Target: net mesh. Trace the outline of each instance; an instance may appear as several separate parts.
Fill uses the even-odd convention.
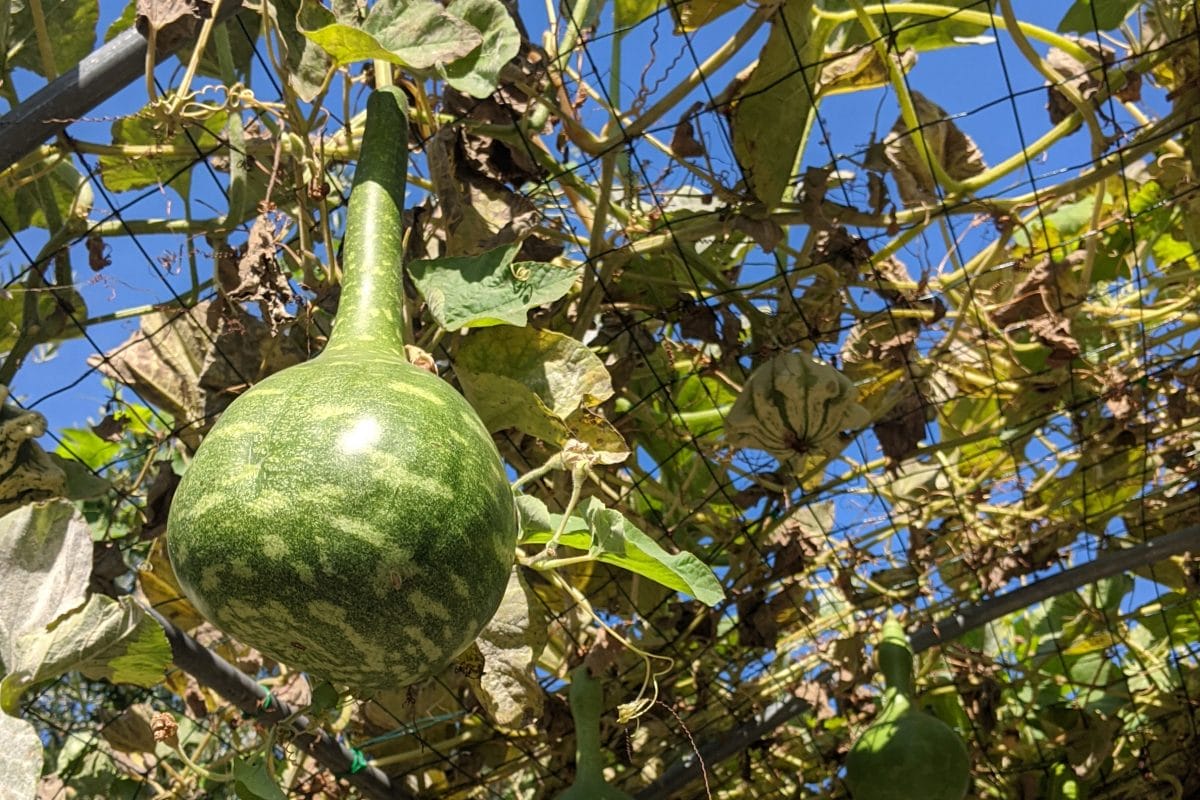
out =
[[[96,536],[92,590],[138,594],[232,664],[362,752],[405,794],[442,797],[556,797],[576,769],[566,682],[580,663],[604,680],[601,753],[609,781],[638,798],[843,796],[846,749],[879,710],[879,683],[871,656],[880,621],[891,612],[913,628],[1197,524],[1196,444],[1200,388],[1195,361],[1197,9],[1192,3],[1158,0],[1114,20],[1104,4],[1076,3],[1065,18],[1013,23],[1009,4],[784,4],[675,3],[624,19],[520,8],[525,28],[569,44],[558,58],[527,39],[492,96],[479,101],[437,80],[415,81],[408,255],[433,258],[470,240],[522,242],[522,256],[576,268],[580,279],[569,297],[533,308],[530,323],[579,338],[601,357],[616,391],[593,409],[631,455],[595,469],[585,489],[672,551],[690,551],[714,569],[726,596],[712,607],[598,561],[527,574],[533,667],[500,679],[461,665],[423,684],[354,701],[324,693],[188,613],[164,581],[161,535],[179,469],[228,401],[267,375],[320,350],[336,298],[331,272],[369,72],[337,71],[317,104],[297,103],[275,30],[263,37],[257,14],[242,12],[226,29],[241,84],[202,91],[172,120],[131,111],[128,92],[66,129],[54,160],[27,161],[8,171],[0,216],[9,271],[3,300],[9,404],[45,415],[48,447],[109,484],[81,506]],[[963,734],[979,796],[1052,796],[1075,784],[1096,797],[1185,797],[1197,792],[1197,562],[1185,552],[1087,582],[924,651],[917,659],[921,704]],[[243,790],[261,773],[296,797],[349,794],[348,779],[295,750],[286,731],[234,709],[178,669],[152,690],[68,675],[26,694],[20,709],[47,747],[44,795],[159,797],[175,784],[211,797]],[[416,338],[451,381],[463,333],[441,331],[411,285]],[[496,440],[514,476],[540,468],[558,447],[510,427]],[[570,502],[569,477],[554,471],[525,487],[558,512]],[[794,392],[835,369],[855,385],[851,393]],[[181,752],[154,741],[154,713],[176,719]],[[71,225],[52,217],[61,193],[90,200]],[[180,67],[157,70],[159,95],[180,84]],[[307,144],[280,135],[307,125]],[[754,414],[734,404],[753,394]]]

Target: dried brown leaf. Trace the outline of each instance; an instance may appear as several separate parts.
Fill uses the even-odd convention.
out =
[[[961,181],[978,174],[987,168],[982,153],[975,143],[950,120],[943,109],[918,92],[912,92],[912,98],[921,132],[930,152],[930,156],[940,163],[950,178]],[[884,141],[885,153],[904,205],[909,207],[936,200],[935,182],[927,159],[901,115]]]
[[[675,156],[682,158],[702,157],[707,154],[703,143],[697,140],[694,127],[691,120],[696,113],[703,107],[702,103],[697,102],[685,112],[674,128],[670,147]]]
[[[195,40],[202,19],[210,16],[212,3],[202,0],[138,0],[137,6],[136,29],[148,40],[153,32],[157,51],[161,53],[171,52],[182,45]]]
[[[218,276],[221,290],[226,299],[233,302],[252,302],[258,305],[263,320],[267,321],[273,335],[285,324],[293,319],[286,306],[296,298],[289,284],[289,276],[275,256],[280,244],[280,231],[274,215],[262,214],[255,219],[246,242],[239,248],[236,272],[228,268],[230,260],[227,252],[218,263]]]

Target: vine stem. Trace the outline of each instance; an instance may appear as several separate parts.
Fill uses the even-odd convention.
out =
[[[376,800],[414,800],[412,795],[399,786],[393,785],[388,777],[373,764],[350,774],[350,767],[357,763],[352,752],[285,702],[275,697],[269,708],[261,707],[267,692],[249,677],[203,646],[155,610],[148,608],[146,612],[162,627],[172,650],[174,663],[201,683],[214,689],[245,714],[276,724],[285,721],[294,734],[293,742],[337,775],[343,775],[365,795]]]

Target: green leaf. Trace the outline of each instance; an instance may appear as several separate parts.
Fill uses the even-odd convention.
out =
[[[242,800],[287,800],[286,796],[275,781],[270,776],[265,760],[261,755],[252,759],[238,758],[233,763],[234,788],[237,795]]]
[[[452,87],[476,98],[486,98],[494,92],[499,82],[499,74],[504,65],[517,55],[520,47],[520,34],[507,9],[499,0],[455,0],[445,9],[448,13],[457,16],[477,30],[482,38],[482,44],[467,55],[440,67],[439,71]]]
[[[37,731],[32,725],[24,720],[4,713],[0,713],[0,768],[0,798],[35,798],[43,767],[44,756],[42,743]]]
[[[106,479],[97,475],[83,463],[71,458],[64,458],[56,454],[50,454],[50,458],[65,475],[65,486],[64,497],[70,500],[83,500],[101,497],[112,488],[112,484]]]
[[[203,155],[213,150],[223,140],[228,118],[227,113],[219,112],[205,120],[189,122],[168,138],[157,121],[148,114],[121,118],[112,124],[112,140],[115,145],[130,145],[148,147],[158,146],[183,155],[100,156],[101,176],[106,187],[113,191],[125,191],[154,186],[170,185],[183,199],[189,196],[191,174],[189,168]]]
[[[83,605],[92,568],[92,536],[88,526],[70,503],[59,501],[41,505],[26,505],[0,518],[0,664],[14,670],[19,657],[18,641],[23,634],[41,629],[62,615]]]
[[[464,339],[455,361],[455,371],[465,394],[491,431],[513,428],[545,440],[561,443],[570,435],[565,419],[581,407],[597,405],[612,396],[611,378],[600,359],[581,343],[563,334],[523,327],[500,326],[480,329]]]
[[[515,500],[519,515],[521,534],[523,538],[528,533],[534,533],[554,530],[554,524],[550,513],[545,503],[539,499],[530,495],[516,494]]]
[[[325,74],[332,65],[332,60],[324,49],[307,37],[303,36],[297,27],[297,17],[302,4],[300,0],[274,0],[273,6],[280,34],[279,39],[287,68],[287,79],[289,83],[303,101],[310,102],[315,98],[324,80]]]
[[[520,243],[512,243],[477,255],[415,261],[408,265],[409,272],[439,325],[448,330],[504,324],[524,326],[528,309],[557,300],[568,292],[576,279],[575,270],[538,262],[521,262],[514,265],[513,260],[520,248]]]
[[[1063,33],[1091,34],[1098,30],[1105,31],[1117,28],[1133,11],[1139,4],[1139,0],[1075,0],[1058,24],[1057,31]]]
[[[27,688],[76,669],[90,678],[149,687],[160,683],[172,657],[170,646],[160,626],[130,597],[123,597],[118,601],[104,595],[93,595],[84,607],[37,630],[30,630],[19,638],[9,672],[0,683],[0,708],[10,712],[17,708],[21,695]]]
[[[812,0],[793,0],[784,5],[773,20],[770,33],[753,73],[740,94],[732,115],[733,149],[739,163],[745,171],[751,188],[760,201],[769,206],[779,203],[791,181],[796,160],[813,108],[813,76],[821,54],[809,52],[813,25]]]
[[[340,21],[329,11],[314,0],[303,0],[297,16],[297,29],[307,38],[320,46],[340,65],[363,60],[380,59],[403,66],[418,69],[428,69],[440,63],[448,63],[468,55],[484,42],[481,34],[467,22],[451,14],[433,0],[382,0],[374,5],[361,27]]]
[[[6,172],[0,180],[0,216],[6,224],[0,227],[0,242],[8,240],[10,232],[14,234],[31,227],[47,228],[47,221],[42,202],[52,203],[63,220],[68,220],[80,188],[87,181],[67,159],[59,162],[46,172],[47,164],[37,164],[13,173]]]
[[[94,50],[99,14],[99,3],[95,0],[42,0],[41,7],[47,35],[52,45],[50,54],[53,59],[57,74],[65,73]],[[43,67],[43,59],[38,47],[31,6],[27,0],[13,9],[8,36],[9,54],[8,67],[22,67],[48,79],[58,75],[47,75]]]
[[[582,517],[571,516],[559,541],[560,545],[592,553],[600,561],[645,577],[673,590],[690,595],[706,605],[714,606],[724,598],[724,590],[711,569],[692,553],[670,554],[649,536],[628,521],[619,511],[607,508],[595,498],[587,498],[581,506]],[[551,514],[549,520],[551,527],[539,532],[523,530],[521,544],[536,544],[548,542],[562,519],[561,515]],[[523,525],[541,517],[534,505],[526,502],[536,510],[527,520],[523,516]]]
[[[88,428],[64,428],[59,433],[59,443],[55,454],[66,460],[72,460],[82,464],[94,471],[98,471],[108,466],[121,453],[121,443],[105,440]]]

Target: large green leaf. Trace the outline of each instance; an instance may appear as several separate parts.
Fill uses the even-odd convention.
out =
[[[252,759],[238,758],[233,763],[234,790],[241,800],[286,800],[286,796],[269,772],[265,759],[259,756]]]
[[[340,65],[363,60],[380,59],[406,67],[428,69],[440,63],[448,63],[467,55],[483,43],[483,38],[476,29],[432,0],[383,0],[375,4],[361,26],[341,20],[314,0],[304,0],[298,12],[297,27],[303,35],[320,46]]]
[[[1065,33],[1092,34],[1096,31],[1104,31],[1116,29],[1140,4],[1139,0],[1075,0],[1058,24],[1057,31]]]
[[[642,576],[669,588],[689,595],[712,607],[724,598],[724,590],[711,569],[692,553],[669,554],[652,538],[628,521],[619,511],[606,507],[594,497],[585,499],[580,508],[581,516],[570,516],[558,541],[560,545],[591,553],[597,560]],[[549,513],[537,498],[518,497],[522,515],[521,544],[537,544],[549,542],[563,519],[561,515]],[[549,527],[540,529],[548,521]]]
[[[576,270],[539,262],[512,262],[520,248],[520,242],[499,247],[478,255],[415,261],[408,265],[409,272],[440,326],[449,330],[505,324],[524,326],[528,309],[556,300],[568,292],[576,279]]]
[[[874,18],[876,24],[889,39],[889,48],[900,53],[910,48],[916,51],[929,51],[976,42],[978,37],[992,34],[992,25],[964,21],[954,11],[959,8],[987,14],[995,0],[938,0],[936,6],[946,11],[932,11],[927,14],[906,14],[896,13],[890,9]],[[864,31],[858,22],[854,21],[846,26],[839,46],[849,49],[869,42],[871,38]],[[826,4],[830,10],[847,11],[854,8],[847,0],[832,0]]]
[[[48,55],[53,59],[56,75],[47,75],[43,65],[43,55],[39,50],[33,13],[28,0],[19,0],[12,4],[8,43],[10,57],[7,66],[27,69],[45,78],[54,78],[72,68],[94,49],[99,15],[99,3],[95,0],[42,0],[41,7],[47,36],[51,45]]]
[[[83,605],[92,568],[92,535],[86,523],[70,503],[58,501],[46,504],[27,505],[0,518],[0,663],[12,671],[19,660],[18,640],[27,632],[39,630],[61,616]]]
[[[324,49],[307,37],[303,36],[297,28],[297,16],[301,6],[301,0],[274,0],[273,5],[280,32],[279,40],[287,66],[287,80],[300,98],[306,102],[311,102],[316,96],[324,80],[324,76],[332,64],[332,60]]]
[[[119,601],[104,595],[93,595],[84,607],[39,629],[26,632],[18,640],[8,673],[0,683],[0,708],[11,713],[17,708],[22,693],[29,687],[76,669],[90,678],[149,687],[161,682],[172,657],[170,646],[160,626],[130,597],[122,597]]]
[[[481,45],[462,58],[440,66],[439,71],[451,86],[474,97],[485,98],[492,94],[499,82],[500,69],[517,55],[520,47],[520,34],[507,9],[499,0],[455,0],[446,8],[447,12],[460,18],[477,30],[482,38]]]
[[[814,106],[816,65],[821,59],[810,51],[813,27],[812,0],[789,0],[775,16],[770,32],[753,73],[740,94],[732,115],[733,149],[752,189],[759,200],[768,205],[780,203],[791,181],[795,164]]]
[[[107,188],[114,191],[134,190],[152,186],[170,186],[184,198],[189,196],[191,169],[201,157],[213,153],[224,139],[223,131],[227,125],[228,115],[221,111],[205,120],[190,122],[168,136],[151,114],[141,114],[116,120],[112,126],[112,140],[115,145],[129,145],[145,147],[162,147],[168,154],[137,155],[129,157],[105,155],[100,158],[102,180]]]

